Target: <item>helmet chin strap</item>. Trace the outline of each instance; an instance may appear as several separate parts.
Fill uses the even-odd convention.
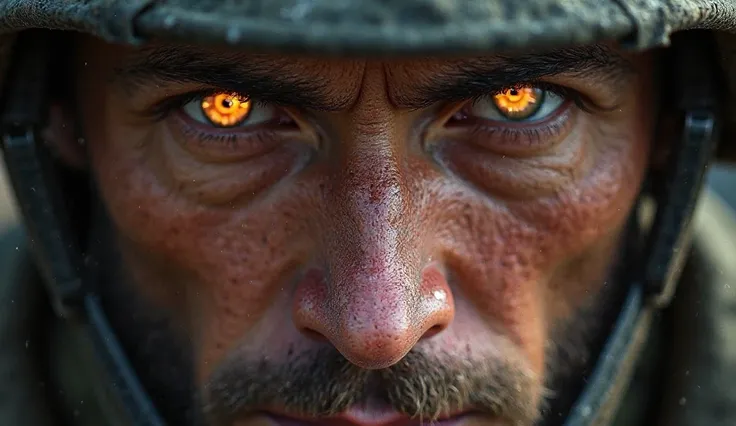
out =
[[[50,152],[40,136],[47,120],[52,48],[50,34],[41,30],[21,32],[15,45],[3,91],[1,123],[2,127],[4,158],[30,241],[31,250],[56,314],[66,320],[72,330],[70,345],[77,347],[88,370],[92,370],[103,388],[96,389],[96,395],[111,421],[116,425],[165,426],[164,422],[140,382],[109,323],[93,287],[96,283],[94,265],[85,264],[83,260],[82,242],[75,238],[69,210],[64,201],[63,186]]]
[[[673,141],[667,170],[660,174],[653,174],[650,178],[656,211],[652,225],[646,231],[646,244],[642,255],[643,263],[636,266],[628,295],[586,386],[566,419],[565,426],[604,426],[611,423],[631,379],[641,351],[645,345],[654,313],[670,304],[690,249],[693,213],[704,182],[705,173],[717,146],[719,117],[718,86],[719,77],[713,62],[714,54],[709,49],[713,43],[708,33],[679,34],[670,50],[672,64],[667,68],[673,70],[672,79],[667,87],[674,90],[675,113],[682,117],[682,126],[679,140]],[[639,220],[636,213],[631,220]]]
[[[41,31],[20,33],[3,93],[2,116],[4,157],[30,240],[32,251],[50,295],[56,313],[80,330],[100,364],[100,374],[109,385],[107,399],[114,400],[120,424],[151,426],[165,425],[133,370],[92,288],[95,278],[82,260],[82,249],[74,237],[73,229],[50,155],[40,136],[46,120],[50,62],[49,35]],[[716,147],[718,118],[717,77],[711,55],[705,47],[711,45],[710,34],[683,35],[672,47],[674,80],[668,85],[676,91],[676,110],[683,115],[681,137],[674,142],[668,169],[661,174],[650,176],[656,209],[653,225],[648,229],[646,245],[641,256],[629,256],[645,261],[634,269],[640,274],[632,277],[629,293],[587,385],[568,416],[565,426],[604,425],[610,422],[631,377],[639,353],[645,343],[653,314],[671,301],[689,246],[690,222],[708,163]]]

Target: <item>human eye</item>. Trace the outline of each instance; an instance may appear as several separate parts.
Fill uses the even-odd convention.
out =
[[[277,147],[290,142],[299,142],[307,137],[291,113],[279,106],[252,98],[247,94],[228,91],[209,90],[202,92],[188,93],[168,99],[157,106],[158,119],[167,121],[173,130],[176,141],[189,152],[203,161],[225,162],[230,161],[239,161],[270,152]]]
[[[504,155],[523,156],[535,154],[550,148],[565,138],[571,128],[577,111],[586,108],[582,95],[574,91],[558,86],[541,83],[537,85],[520,85],[508,88],[470,100],[460,107],[448,121],[446,125],[454,136],[463,137],[480,146]]]
[[[510,88],[496,94],[482,97],[473,102],[467,112],[472,116],[499,122],[531,122],[543,120],[556,112],[565,102],[564,97],[553,92],[531,86],[526,87]]]
[[[195,96],[190,100],[186,101],[181,107],[181,111],[191,119],[201,124],[218,128],[232,128],[249,126],[274,120],[278,113],[272,105],[256,102],[246,95],[230,92],[221,92],[212,94]]]

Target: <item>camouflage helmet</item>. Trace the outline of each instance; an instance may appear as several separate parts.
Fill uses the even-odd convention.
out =
[[[716,49],[710,52],[685,44],[686,59],[679,63],[684,69],[673,69],[685,101],[679,107],[684,113],[680,137],[654,197],[656,216],[647,237],[640,276],[632,277],[631,290],[587,384],[565,422],[569,426],[607,424],[615,411],[644,341],[653,314],[670,300],[685,255],[689,225],[704,173],[719,139],[727,141],[736,137],[736,98],[727,96],[736,89],[736,2],[727,0],[267,0],[0,0],[0,63],[4,84],[0,94],[5,160],[37,262],[59,315],[82,319],[95,355],[101,360],[102,372],[113,383],[111,392],[128,424],[159,426],[164,424],[129,364],[94,293],[72,230],[54,171],[50,171],[39,131],[45,115],[43,70],[49,63],[33,55],[44,46],[31,42],[12,52],[19,35],[35,29],[78,31],[115,43],[140,46],[152,40],[223,45],[257,50],[324,55],[450,55],[540,49],[613,41],[630,50],[637,51],[668,46],[674,33],[690,30],[706,30]],[[723,142],[718,153],[721,158],[736,157],[736,148]],[[704,87],[708,90],[705,97],[692,96]],[[715,68],[700,67],[701,62],[712,62]],[[724,106],[708,96],[725,99]]]

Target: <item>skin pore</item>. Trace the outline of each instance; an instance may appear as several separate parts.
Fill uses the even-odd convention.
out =
[[[151,364],[148,380],[155,397],[177,408],[203,405],[203,417],[186,420],[215,425],[293,424],[326,415],[319,424],[402,424],[399,414],[456,425],[533,425],[553,392],[563,392],[549,380],[575,362],[556,355],[561,351],[584,358],[585,348],[571,348],[593,328],[609,322],[622,288],[607,284],[618,254],[622,232],[644,176],[652,138],[655,109],[650,56],[625,54],[605,45],[509,57],[493,56],[445,59],[344,60],[257,54],[214,48],[160,45],[136,50],[80,38],[77,58],[77,108],[90,169],[111,222],[109,251],[103,260],[110,279],[106,294],[114,324],[139,365]],[[250,107],[243,122],[227,129],[207,121],[204,97],[228,94]],[[538,105],[529,118],[509,118],[497,104],[523,95]],[[201,401],[179,397],[193,391]],[[523,112],[533,110],[514,103]]]

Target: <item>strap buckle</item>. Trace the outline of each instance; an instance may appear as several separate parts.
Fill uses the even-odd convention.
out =
[[[679,139],[674,141],[667,169],[660,174],[658,184],[654,189],[657,208],[645,253],[642,279],[648,300],[656,308],[664,308],[672,301],[680,275],[689,253],[692,231],[692,221],[709,163],[714,155],[719,139],[719,89],[720,75],[713,60],[717,56],[714,52],[712,36],[706,32],[694,32],[674,36],[671,79],[668,85],[675,94],[674,101],[675,108],[681,112],[683,119],[682,132]]]
[[[658,205],[653,227],[650,234],[650,245],[644,272],[644,284],[651,303],[658,308],[664,308],[669,304],[674,296],[679,277],[688,256],[692,230],[692,218],[704,180],[705,172],[716,146],[716,114],[711,110],[691,110],[686,113],[681,145],[673,166],[669,171]]]

